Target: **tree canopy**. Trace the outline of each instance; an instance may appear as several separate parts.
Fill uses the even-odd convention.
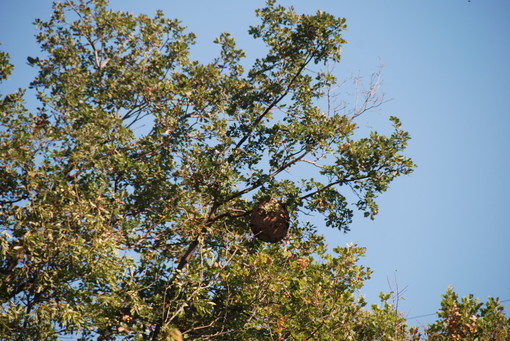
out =
[[[112,11],[105,0],[70,0],[55,4],[50,20],[35,20],[42,54],[26,59],[39,72],[28,88],[0,98],[0,338],[7,340],[54,340],[70,334],[82,340],[189,340],[400,340],[421,338],[417,329],[409,327],[385,294],[380,305],[369,309],[359,292],[371,270],[357,263],[365,249],[352,244],[329,253],[319,228],[306,220],[309,214],[321,215],[327,227],[348,232],[355,208],[371,219],[378,213],[377,198],[397,177],[411,173],[415,165],[404,153],[409,137],[397,118],[391,117],[393,131],[387,136],[374,131],[367,136],[358,133],[357,117],[381,102],[372,88],[361,93],[364,105],[350,109],[330,106],[330,94],[337,81],[327,66],[340,62],[345,20],[320,11],[312,15],[299,14],[270,0],[256,12],[260,24],[249,28],[249,33],[267,48],[249,67],[231,35],[222,32],[215,41],[218,56],[205,63],[192,59],[189,51],[196,38],[177,20],[168,20],[160,10],[151,16]],[[449,340],[447,333],[494,330],[494,341],[508,337],[509,325],[497,300],[490,300],[485,309],[479,304],[459,302],[452,290],[445,297],[444,313],[429,332],[438,340]],[[287,235],[269,244],[256,236],[249,227],[262,202],[276,202],[290,226]],[[0,53],[0,79],[5,80],[13,70],[7,52]],[[37,106],[26,105],[27,93],[35,94]]]

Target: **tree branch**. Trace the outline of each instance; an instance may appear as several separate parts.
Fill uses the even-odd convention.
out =
[[[284,92],[278,97],[273,100],[269,105],[255,120],[251,125],[250,129],[236,145],[233,150],[239,149],[244,143],[252,134],[255,128],[268,113],[282,100],[286,97],[295,81],[297,78],[312,59],[310,55],[300,67],[296,73],[292,78],[286,88]]]
[[[315,191],[305,195],[298,199],[303,200],[307,199],[312,196],[322,192],[328,189],[329,188],[339,184],[343,184],[355,181],[363,180],[369,178],[368,174],[365,176],[348,179],[340,179],[336,181],[330,183]]]

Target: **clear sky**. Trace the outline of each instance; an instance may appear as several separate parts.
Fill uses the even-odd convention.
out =
[[[461,296],[471,293],[483,300],[490,296],[510,300],[510,203],[507,196],[510,190],[510,1],[506,0],[314,0],[286,0],[279,3],[294,6],[298,12],[314,12],[319,9],[347,18],[348,29],[343,37],[349,42],[344,47],[343,61],[334,71],[340,79],[358,74],[368,77],[383,64],[383,91],[390,100],[381,109],[365,115],[358,122],[365,128],[387,128],[386,118],[390,115],[398,116],[413,138],[407,153],[419,166],[412,175],[398,179],[380,199],[380,213],[374,221],[359,217],[353,222],[351,232],[344,234],[322,227],[330,246],[343,245],[352,242],[367,247],[367,257],[361,262],[373,269],[374,274],[362,292],[370,303],[375,303],[379,292],[397,288],[406,289],[398,308],[416,324],[429,322],[435,317],[412,317],[433,313],[439,308],[440,297],[451,284]],[[257,48],[247,37],[248,25],[257,23],[253,10],[264,5],[262,0],[241,1],[237,0],[112,0],[111,7],[115,9],[152,14],[155,9],[162,9],[168,17],[179,18],[192,31],[198,34],[198,46],[193,50],[197,59],[208,60],[216,56],[211,42],[220,32],[228,31],[238,38],[238,44],[250,54]],[[1,87],[3,93],[14,87],[25,87],[34,73],[26,64],[26,56],[36,57],[39,52],[33,37],[35,32],[31,24],[35,17],[48,18],[51,11],[49,0],[0,0],[0,39],[3,50],[9,52],[17,69],[9,81]]]

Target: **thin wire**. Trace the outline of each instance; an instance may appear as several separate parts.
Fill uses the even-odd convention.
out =
[[[420,318],[425,317],[436,315],[436,313],[430,313],[432,314],[427,314],[414,316],[406,318],[406,320],[416,319]]]
[[[438,314],[436,313],[429,313],[431,314],[427,314],[412,316],[405,319],[407,320],[416,319],[426,317],[432,316]],[[507,299],[503,300],[498,301],[501,303],[505,302],[509,302],[510,300],[510,299]]]

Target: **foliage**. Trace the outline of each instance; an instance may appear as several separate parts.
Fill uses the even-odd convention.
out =
[[[0,106],[0,338],[7,340],[53,340],[70,333],[84,340],[111,340],[120,338],[142,340],[216,339],[221,340],[290,340],[329,339],[340,340],[407,339],[409,331],[404,319],[387,300],[369,310],[358,292],[371,271],[357,264],[365,249],[352,245],[330,254],[316,227],[302,219],[309,214],[322,214],[326,225],[348,232],[354,205],[371,219],[378,213],[376,198],[398,176],[410,173],[415,165],[402,154],[409,138],[397,118],[390,118],[395,129],[388,137],[375,132],[360,138],[354,118],[380,103],[371,89],[365,94],[365,105],[349,114],[324,104],[337,79],[321,67],[340,61],[345,20],[320,11],[313,15],[300,15],[271,1],[256,13],[261,22],[248,31],[267,46],[266,54],[245,71],[244,53],[227,32],[215,39],[219,56],[206,64],[191,59],[189,51],[196,37],[175,20],[166,19],[160,10],[152,17],[109,10],[107,0],[72,0],[55,4],[50,20],[35,20],[42,56],[26,58],[39,73],[28,89],[36,94],[38,108],[27,109],[25,90],[3,96]],[[287,240],[278,244],[266,244],[251,236],[248,217],[259,202],[268,199],[281,201],[289,212],[292,226]],[[12,70],[7,53],[0,53],[0,77],[4,81]],[[485,323],[496,323],[496,316]]]
[[[449,287],[441,302],[441,308],[438,314],[439,319],[427,328],[428,340],[490,340],[501,341],[510,339],[510,319],[506,318],[503,307],[498,299],[490,298],[489,297],[485,305],[471,295],[459,299],[458,295],[454,292],[452,287]]]

